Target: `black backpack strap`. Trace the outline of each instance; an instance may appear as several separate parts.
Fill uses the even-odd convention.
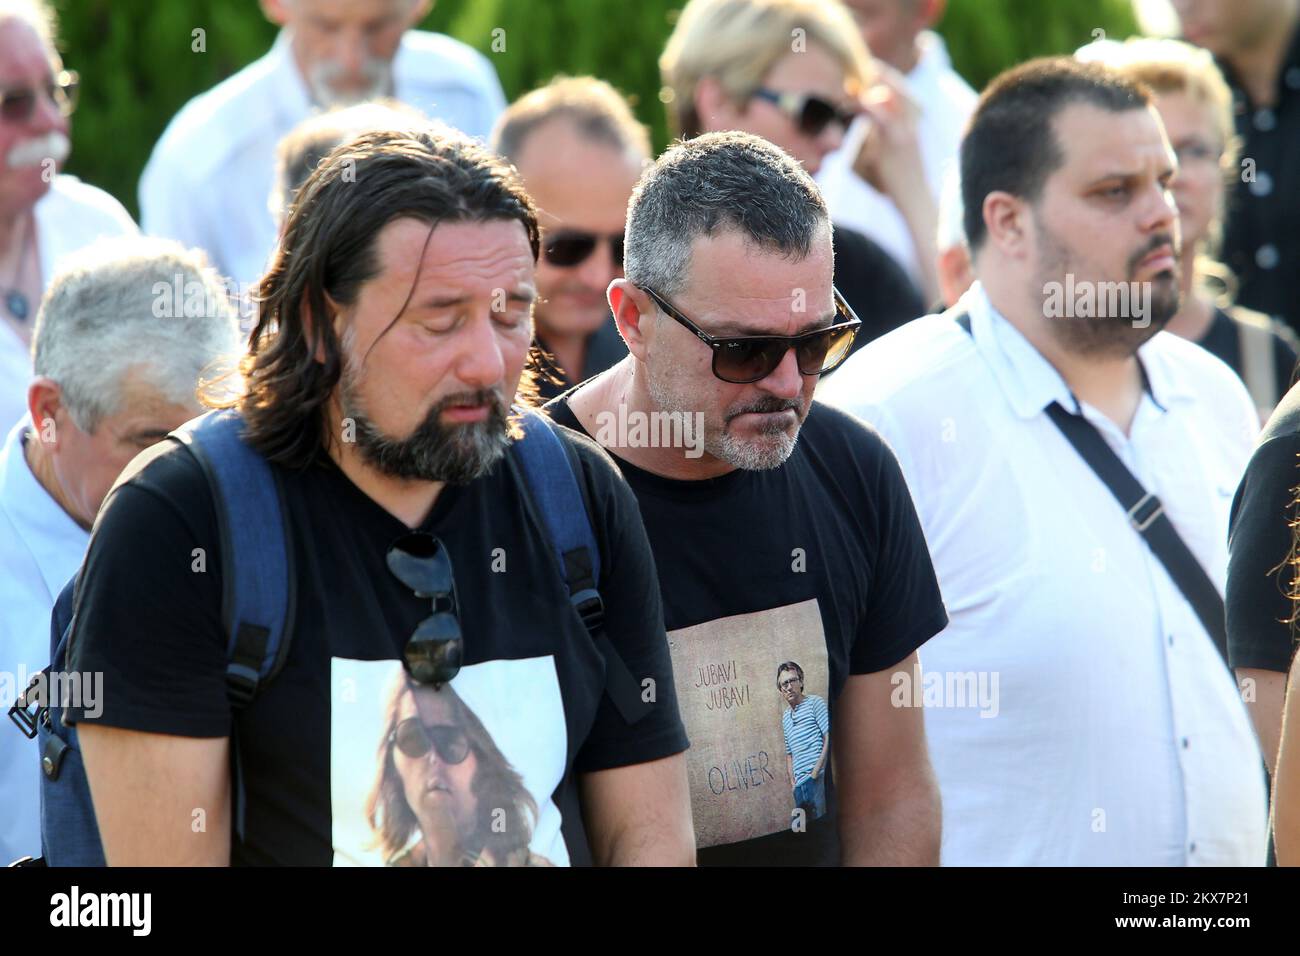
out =
[[[522,421],[523,437],[511,444],[512,455],[521,473],[528,503],[547,532],[572,603],[606,664],[606,692],[625,720],[632,724],[651,710],[641,698],[639,684],[604,631],[604,602],[599,593],[600,557],[580,479],[581,465],[548,418],[537,411],[515,408]]]
[[[1143,538],[1195,612],[1227,665],[1226,602],[1165,513],[1162,504],[1156,495],[1147,491],[1110,447],[1097,429],[1081,415],[1073,414],[1054,401],[1046,410],[1053,422],[1124,509],[1131,525]]]
[[[1134,530],[1142,537],[1191,606],[1227,665],[1228,661],[1225,602],[1218,590],[1168,518],[1158,497],[1148,491],[1128,469],[1093,425],[1082,416],[1070,412],[1054,401],[1046,410],[1053,422],[1124,509]],[[954,319],[968,334],[972,334],[970,315],[963,312]]]

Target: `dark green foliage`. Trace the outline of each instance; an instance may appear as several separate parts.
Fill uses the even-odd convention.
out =
[[[67,65],[82,74],[82,104],[74,120],[74,149],[68,170],[114,193],[134,214],[137,210],[136,184],[153,144],[174,113],[188,100],[263,54],[275,37],[275,28],[265,20],[255,0],[56,0]],[[438,0],[423,26],[456,36],[487,54],[495,63],[507,96],[513,98],[559,73],[599,75],[630,96],[660,147],[667,138],[656,60],[683,0]],[[952,0],[941,28],[956,66],[977,88],[1002,69],[1033,55],[1067,52],[1091,40],[1095,29],[1120,38],[1134,30],[1129,0]],[[504,52],[493,51],[494,29],[503,29]],[[202,29],[205,52],[194,52],[198,30]]]

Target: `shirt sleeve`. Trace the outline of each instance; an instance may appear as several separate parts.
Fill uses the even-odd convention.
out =
[[[869,583],[868,602],[863,627],[854,644],[850,659],[851,674],[875,673],[901,662],[947,625],[948,619],[923,531],[901,469],[891,449],[882,440],[879,455],[879,467],[871,501],[876,523],[876,558]]]
[[[830,724],[827,705],[824,699],[818,698],[816,713],[817,724],[823,736],[829,735]]]
[[[564,435],[577,446],[584,471],[602,565],[599,590],[605,604],[605,633],[640,687],[655,689],[650,712],[630,725],[603,691],[594,724],[574,763],[578,772],[590,772],[660,759],[686,750],[688,743],[678,709],[664,624],[657,572],[634,495],[607,455],[589,440],[570,431]]]
[[[1288,434],[1269,439],[1258,448],[1247,467],[1233,503],[1229,535],[1229,556],[1226,597],[1229,660],[1233,668],[1257,668],[1285,673],[1289,668],[1294,647],[1294,627],[1290,622],[1296,609],[1287,594],[1296,586],[1296,566],[1289,563],[1295,534],[1292,524],[1300,515],[1296,505],[1296,488],[1300,483],[1300,435]]]
[[[221,617],[220,555],[215,511],[200,467],[185,449],[177,447],[151,462],[141,473],[112,493],[101,513],[91,540],[77,597],[68,664],[73,672],[102,675],[100,700],[67,710],[68,721],[95,721],[118,728],[191,737],[223,737],[229,733],[231,714],[225,687],[226,650]]]

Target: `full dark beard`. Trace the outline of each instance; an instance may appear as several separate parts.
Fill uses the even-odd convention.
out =
[[[1177,270],[1159,275],[1143,283],[1137,283],[1135,277],[1142,260],[1161,245],[1173,244],[1172,236],[1157,236],[1131,257],[1127,265],[1125,281],[1131,288],[1147,285],[1148,314],[1144,316],[1133,314],[1133,302],[1130,298],[1130,313],[1091,318],[1067,317],[1051,319],[1049,326],[1058,342],[1071,353],[1099,358],[1125,358],[1135,354],[1139,348],[1165,327],[1178,311],[1180,304],[1179,276]],[[1045,290],[1049,282],[1063,283],[1070,264],[1070,250],[1048,231],[1040,230],[1040,252],[1042,264],[1038,285],[1039,290]]]
[[[341,392],[342,414],[355,423],[355,443],[364,461],[385,475],[406,480],[440,481],[460,485],[466,484],[490,471],[504,455],[509,443],[509,427],[505,406],[498,393],[488,390],[452,395],[435,404],[412,434],[404,439],[396,439],[382,433],[364,411],[350,376],[344,374]],[[489,406],[488,418],[481,422],[445,426],[440,419],[441,412],[452,404],[485,404]]]

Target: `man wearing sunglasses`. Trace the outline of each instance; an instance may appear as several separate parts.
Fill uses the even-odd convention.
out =
[[[560,79],[521,98],[506,109],[492,137],[493,147],[517,168],[531,197],[538,204],[543,233],[542,253],[537,266],[536,338],[545,372],[539,379],[539,396],[543,401],[615,364],[627,353],[609,311],[605,293],[611,281],[623,275],[623,243],[627,202],[652,149],[648,135],[620,94],[607,83],[588,77]]]
[[[312,173],[288,219],[263,294],[239,407],[245,442],[268,462],[281,490],[296,598],[286,658],[248,708],[231,699],[222,606],[222,533],[212,492],[196,459],[178,444],[135,466],[105,504],[80,583],[69,665],[74,672],[106,672],[102,715],[72,709],[108,864],[385,862],[412,849],[416,832],[400,809],[364,811],[371,780],[393,780],[388,764],[399,756],[424,824],[457,819],[456,860],[498,858],[491,845],[531,834],[505,855],[574,864],[689,863],[692,847],[682,751],[688,746],[677,711],[651,553],[631,493],[596,445],[556,428],[572,476],[543,475],[585,497],[600,559],[603,636],[594,641],[568,588],[523,451],[544,420],[517,420],[510,408],[526,375],[539,233],[535,209],[514,172],[489,150],[444,127],[416,126],[360,133]],[[422,748],[377,721],[394,689],[459,696],[483,724],[471,762],[453,746]],[[641,706],[628,713],[606,675],[613,660],[625,666]],[[475,767],[492,777],[469,793],[462,775]],[[450,845],[426,833],[425,859]],[[206,830],[190,830],[195,807],[207,808]],[[241,790],[232,787],[231,748],[239,758]],[[378,856],[372,827],[392,840]],[[440,707],[419,707],[432,727]],[[507,776],[516,798],[497,797]],[[454,780],[436,762],[462,766]]]
[[[828,212],[810,177],[790,156],[756,136],[734,132],[706,134],[669,149],[644,175],[629,206],[627,276],[612,283],[608,298],[631,354],[613,368],[546,406],[558,421],[596,436],[612,454],[637,496],[659,572],[679,701],[692,743],[687,762],[701,864],[937,863],[939,812],[918,708],[890,704],[895,685],[917,677],[917,648],[945,625],[946,616],[916,515],[894,456],[871,429],[812,400],[818,378],[845,358],[860,323],[832,284],[833,253]],[[787,702],[767,691],[775,667],[790,659],[801,662],[801,691],[827,702],[833,754],[825,782],[827,813],[811,815],[789,786],[782,716]],[[674,440],[673,423],[688,424],[702,439],[702,455]]]
[[[25,386],[32,376],[30,345],[41,294],[69,255],[101,237],[135,233],[137,227],[115,198],[70,176],[57,174],[70,150],[70,118],[75,102],[77,76],[65,70],[52,41],[54,14],[42,0],[13,0],[0,5],[0,431],[6,431],[22,417],[26,406]]]

